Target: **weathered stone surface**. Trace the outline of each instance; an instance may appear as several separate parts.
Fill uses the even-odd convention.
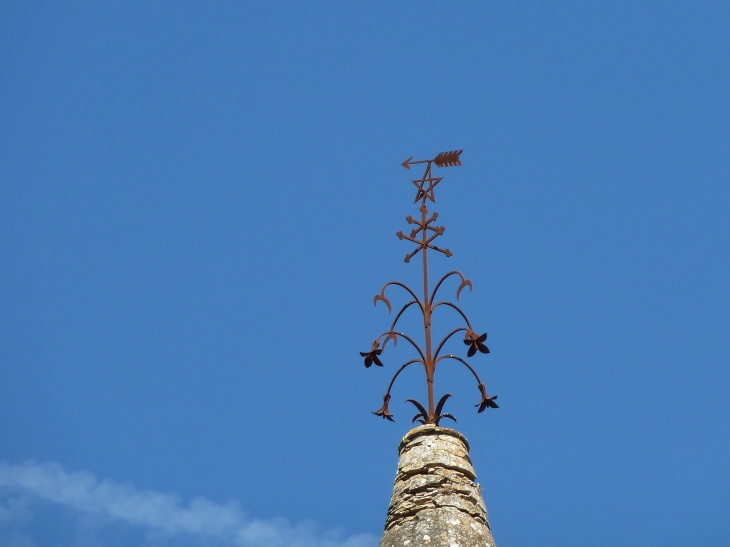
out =
[[[411,430],[402,440],[399,447],[400,458],[392,496],[380,547],[495,547],[489,526],[487,513],[478,484],[474,482],[476,475],[468,454],[469,446],[463,435],[452,429],[426,425]]]

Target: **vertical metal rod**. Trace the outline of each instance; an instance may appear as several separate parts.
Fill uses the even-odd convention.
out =
[[[425,334],[426,356],[426,365],[428,396],[428,403],[429,421],[434,422],[435,418],[434,391],[434,369],[432,356],[431,339],[431,304],[429,300],[427,251],[428,251],[428,230],[426,229],[427,219],[426,196],[424,195],[420,209],[422,214],[422,234],[423,256],[424,299],[424,318]],[[431,178],[431,161],[427,166],[427,176]]]

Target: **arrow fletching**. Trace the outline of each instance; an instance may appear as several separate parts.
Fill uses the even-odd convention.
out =
[[[439,167],[461,166],[462,164],[460,159],[460,155],[464,150],[454,150],[456,151],[443,152],[439,153],[434,159],[433,162]]]

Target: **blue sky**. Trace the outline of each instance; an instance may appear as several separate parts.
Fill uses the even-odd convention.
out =
[[[399,165],[405,158],[464,148],[462,167],[444,170],[435,205],[453,258],[434,257],[433,275],[459,268],[475,285],[461,300],[477,330],[489,332],[490,353],[473,361],[501,408],[475,414],[479,394],[468,375],[455,367],[438,370],[436,390],[455,394],[448,407],[469,440],[498,545],[614,545],[724,545],[730,504],[729,307],[730,285],[730,6],[720,2],[241,3],[131,2],[2,3],[0,17],[0,546],[247,546],[369,547],[378,544],[394,479],[398,440],[410,427],[409,397],[424,399],[424,378],[414,370],[393,391],[394,425],[373,416],[396,364],[411,357],[401,345],[385,354],[386,368],[365,370],[359,355],[390,322],[384,306],[372,307],[372,298],[389,279],[418,284],[419,265],[402,263],[409,247],[394,237],[414,208],[412,174]]]

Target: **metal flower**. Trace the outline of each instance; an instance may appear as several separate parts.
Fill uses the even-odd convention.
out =
[[[374,364],[381,367],[384,366],[379,357],[382,353],[382,349],[379,349],[379,345],[378,340],[374,341],[370,352],[360,352],[360,355],[364,357],[364,363],[366,368],[368,368]]]
[[[383,400],[384,398],[384,403],[382,407],[377,411],[372,413],[377,416],[381,416],[385,419],[390,420],[388,421],[394,422],[393,416],[389,413],[388,404],[391,398],[390,394],[385,394]]]
[[[493,401],[497,399],[497,395],[490,398],[487,394],[484,384],[480,383],[478,387],[482,395],[482,400],[475,406],[479,407],[478,412],[479,413],[483,412],[487,407],[494,408],[499,408],[497,404]]]
[[[486,354],[489,353],[489,349],[484,343],[487,338],[487,333],[483,333],[482,335],[478,335],[472,331],[468,331],[465,336],[464,343],[465,345],[470,346],[467,353],[467,357],[472,357],[478,350],[482,353]]]

